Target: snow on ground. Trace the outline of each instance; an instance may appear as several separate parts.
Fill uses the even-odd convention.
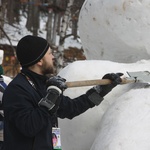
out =
[[[97,149],[106,150],[125,150],[129,149],[138,150],[146,150],[150,149],[150,145],[148,141],[147,141],[150,137],[150,112],[149,114],[150,103],[148,99],[148,93],[150,93],[150,88],[144,88],[148,83],[131,83],[129,84],[121,85],[117,86],[114,90],[105,97],[105,99],[99,106],[89,110],[83,114],[71,120],[65,119],[59,119],[59,125],[61,129],[61,136],[63,149],[68,150],[91,150],[99,150]],[[108,61],[92,60],[87,60],[83,61],[77,61],[69,65],[58,74],[70,81],[97,79],[101,79],[104,74],[109,73],[123,72],[125,77],[128,76],[126,72],[144,71],[148,71],[150,67],[150,60],[142,60],[135,63],[127,64]],[[81,94],[86,92],[90,87],[80,87],[78,88],[69,88],[63,93],[73,98]]]

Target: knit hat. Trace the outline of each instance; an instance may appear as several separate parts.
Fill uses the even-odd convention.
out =
[[[30,35],[26,35],[28,36],[23,37],[18,43],[16,51],[17,57],[22,67],[27,67],[31,66],[35,64],[41,59],[43,58],[43,57],[46,53],[49,47],[49,46],[48,42],[44,39],[40,37]]]

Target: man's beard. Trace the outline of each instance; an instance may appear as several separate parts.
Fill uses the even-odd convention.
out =
[[[42,71],[43,75],[54,74],[54,66],[50,65],[52,66],[46,64],[46,62],[42,67]]]

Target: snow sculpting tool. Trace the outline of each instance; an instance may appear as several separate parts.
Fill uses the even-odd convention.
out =
[[[150,72],[148,71],[139,71],[135,72],[127,72],[127,73],[129,77],[126,77],[122,78],[122,80],[121,84],[135,83],[138,82],[146,83],[150,83]],[[69,88],[76,87],[89,86],[100,85],[104,85],[111,84],[111,80],[107,79],[97,79],[93,80],[88,80],[78,81],[74,81],[66,82],[67,87]]]

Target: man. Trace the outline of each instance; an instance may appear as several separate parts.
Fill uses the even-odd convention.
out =
[[[52,135],[52,126],[54,126],[53,118],[56,117],[73,119],[72,118],[79,115],[89,109],[95,106],[100,104],[104,96],[109,92],[118,84],[120,84],[121,80],[120,76],[124,74],[121,73],[113,74],[106,74],[103,78],[112,80],[112,84],[103,86],[96,86],[89,90],[84,94],[74,99],[70,99],[69,97],[63,95],[63,91],[67,88],[65,84],[65,79],[58,76],[56,76],[49,78],[45,75],[53,73],[54,68],[53,63],[54,57],[51,49],[47,41],[40,37],[33,36],[27,35],[20,40],[17,46],[16,54],[19,61],[22,67],[21,71],[13,80],[8,86],[5,91],[3,97],[4,115],[5,113],[4,122],[4,150],[53,150]]]

